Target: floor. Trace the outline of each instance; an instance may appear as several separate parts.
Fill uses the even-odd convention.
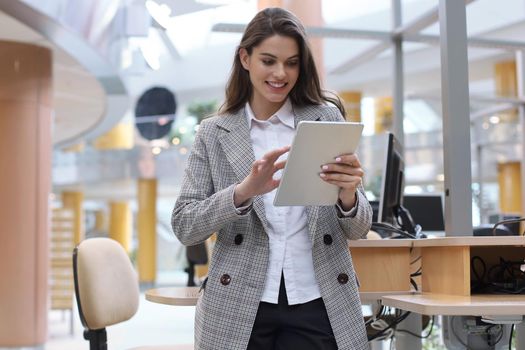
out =
[[[108,350],[121,350],[143,345],[188,344],[193,342],[193,327],[195,307],[188,307],[172,306],[157,304],[145,300],[144,292],[142,292],[138,311],[132,319],[120,324],[107,328]],[[83,339],[83,330],[76,308],[73,313],[74,333],[70,334],[70,317],[69,312],[51,311],[49,315],[48,330],[48,340],[45,345],[45,350],[63,350],[90,349],[87,341]],[[158,274],[156,286],[178,285],[183,286],[186,280],[186,274],[182,273]]]

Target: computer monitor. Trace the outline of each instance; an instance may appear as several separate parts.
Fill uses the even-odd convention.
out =
[[[388,133],[387,147],[382,178],[381,194],[380,199],[378,217],[378,222],[389,224],[411,234],[417,234],[416,229],[408,211],[403,207],[404,177],[404,168],[403,147],[392,133]]]
[[[404,195],[403,200],[403,206],[409,211],[414,222],[421,226],[423,231],[445,231],[442,197],[436,193],[435,195],[429,194],[419,194],[417,195]]]

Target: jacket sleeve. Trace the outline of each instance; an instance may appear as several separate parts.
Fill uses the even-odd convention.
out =
[[[208,154],[205,141],[207,125],[203,122],[196,135],[192,150],[189,157],[184,175],[180,194],[173,209],[171,222],[174,233],[184,245],[194,245],[202,242],[230,222],[234,221],[248,214],[238,214],[233,203],[233,195],[236,183],[219,191],[215,192],[213,183]]]
[[[358,239],[365,238],[370,229],[372,220],[372,209],[364,193],[362,186],[360,185],[356,193],[358,197],[358,201],[357,210],[354,216],[346,217],[338,217],[339,223],[347,239]]]

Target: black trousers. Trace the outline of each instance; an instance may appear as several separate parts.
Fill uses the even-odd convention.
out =
[[[293,305],[288,305],[283,275],[281,281],[278,300],[278,304],[274,304],[263,302],[260,303],[247,350],[287,350],[291,349],[312,350],[337,350],[337,346],[322,297],[303,304]]]

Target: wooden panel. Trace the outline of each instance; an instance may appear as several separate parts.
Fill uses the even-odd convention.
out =
[[[465,296],[470,295],[470,248],[466,246],[454,246],[450,247],[428,247],[422,248],[422,291],[432,293],[447,294]]]
[[[392,247],[372,248],[350,247],[355,269],[360,283],[360,292],[397,291],[410,291],[409,269],[410,263],[409,258],[409,248],[405,247]]]

